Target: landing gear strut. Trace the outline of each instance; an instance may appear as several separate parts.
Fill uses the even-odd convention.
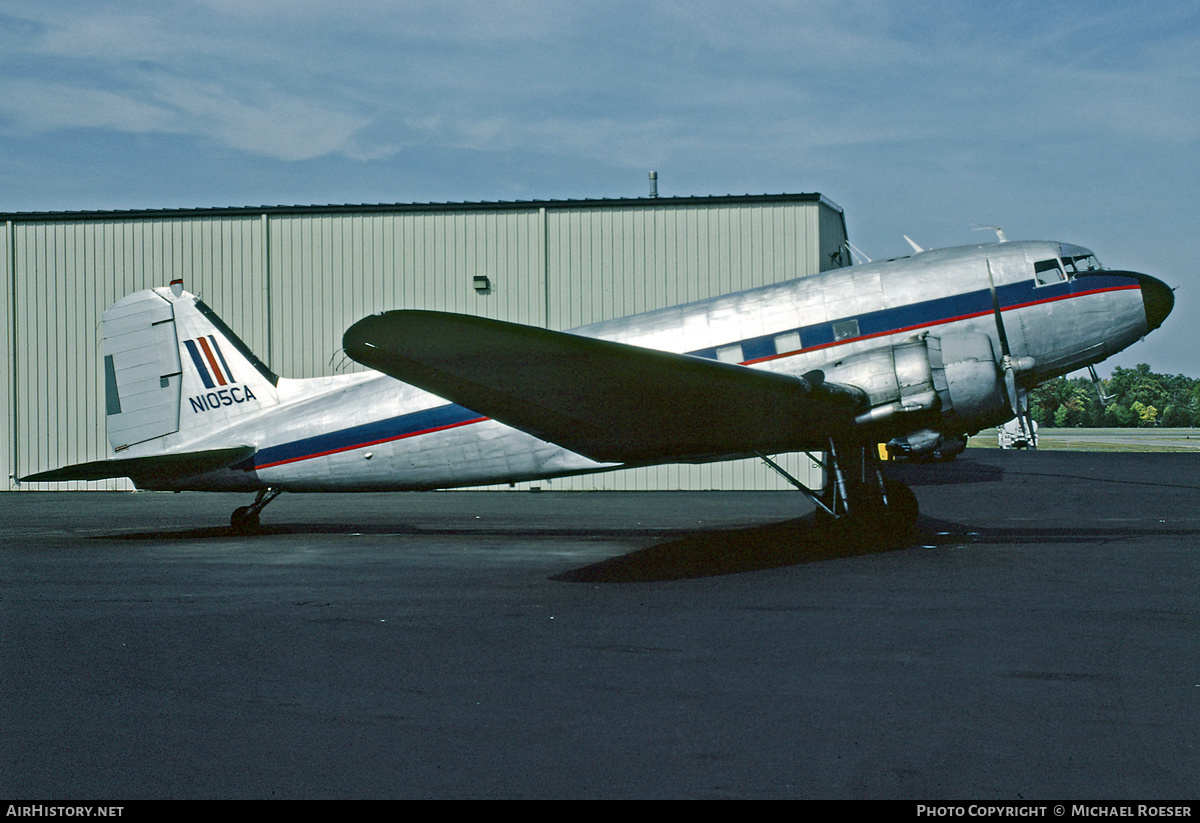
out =
[[[875,531],[892,535],[908,533],[915,528],[918,511],[917,498],[905,484],[884,477],[876,448],[872,445],[839,445],[830,440],[826,459],[822,461],[810,453],[810,457],[824,468],[826,477],[824,489],[819,493],[810,489],[761,452],[758,456],[807,496],[817,507],[818,521],[856,531]]]
[[[259,515],[263,508],[284,490],[267,486],[259,491],[253,504],[236,509],[231,516],[230,525],[235,532],[242,533],[252,533],[259,529],[260,520]]]

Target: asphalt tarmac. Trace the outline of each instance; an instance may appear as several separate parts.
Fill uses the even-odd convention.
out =
[[[21,492],[0,496],[0,797],[33,799],[244,798],[656,798],[1197,799],[1200,785],[1200,455],[970,450],[951,465],[889,467],[915,490],[923,509],[919,532],[909,540],[836,541],[816,529],[800,496],[792,493],[447,493],[283,496],[264,511],[262,534],[237,537],[222,525],[246,495]]]

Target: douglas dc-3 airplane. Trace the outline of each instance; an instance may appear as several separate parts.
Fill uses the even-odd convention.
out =
[[[927,251],[560,332],[459,314],[401,310],[366,317],[344,332],[345,353],[374,371],[313,379],[281,379],[259,360],[215,314],[180,283],[128,295],[104,312],[107,424],[114,457],[23,477],[30,482],[128,477],[141,489],[258,492],[253,503],[233,513],[234,529],[255,530],[261,510],[280,492],[423,490],[545,478],[647,464],[715,461],[757,455],[782,472],[770,456],[791,451],[824,452],[825,488],[810,490],[790,476],[828,522],[906,528],[916,522],[916,499],[906,487],[883,477],[875,444],[900,437],[912,453],[932,452],[947,440],[1019,417],[1029,421],[1027,390],[1043,381],[1095,364],[1159,327],[1174,306],[1173,290],[1151,275],[1103,269],[1090,250],[1058,242],[1005,242]]]

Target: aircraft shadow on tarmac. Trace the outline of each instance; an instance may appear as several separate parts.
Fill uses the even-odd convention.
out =
[[[659,582],[736,574],[915,548],[952,549],[972,544],[1056,544],[1103,543],[1126,537],[1149,536],[1200,537],[1200,530],[1162,525],[1149,528],[1065,527],[978,528],[967,525],[920,516],[915,530],[898,534],[877,531],[845,532],[830,528],[811,515],[801,518],[743,528],[690,532],[644,548],[552,576],[555,581],[595,583]],[[570,537],[662,537],[662,531],[623,527],[596,528],[429,528],[402,524],[284,523],[265,525],[254,535],[240,535],[251,540],[290,535],[351,535],[470,536],[559,538]],[[227,527],[207,527],[181,530],[95,535],[89,539],[174,541],[181,540],[226,539],[238,535]]]
[[[211,526],[187,529],[171,529],[91,535],[89,539],[112,541],[159,541],[166,542],[187,540],[228,539],[232,537],[252,540],[266,537],[288,535],[342,534],[347,535],[376,534],[380,535],[425,534],[426,530],[403,524],[367,525],[348,523],[284,523],[280,524],[265,524],[253,533],[240,533],[227,526]]]
[[[990,528],[983,530],[959,523],[920,517],[915,531],[899,534],[873,532],[844,534],[820,525],[812,515],[803,518],[738,529],[694,532],[551,577],[562,582],[612,583],[668,581],[728,575],[914,548],[934,549],[985,543],[1037,543],[1044,546],[1059,543],[1101,543],[1132,536],[1171,536],[1183,538],[1200,536],[1200,529],[1169,527],[1127,529],[1066,527]],[[343,535],[488,536],[532,537],[661,536],[659,531],[616,528],[597,530],[584,528],[522,531],[518,529],[432,529],[396,524],[301,523],[264,525],[250,540],[289,535]],[[93,535],[88,539],[112,541],[145,540],[160,541],[227,539],[237,534],[227,527],[206,527],[182,530]]]
[[[697,532],[554,576],[554,580],[569,582],[607,583],[664,581],[715,576],[768,569],[859,555],[892,551],[913,545],[919,534],[890,535],[877,533],[862,535],[840,534],[818,525],[812,515],[803,518],[765,525],[729,530]]]
[[[937,534],[966,535],[966,527],[920,518],[918,530],[905,533],[846,533],[821,525],[812,514],[798,519],[743,528],[690,532],[663,542],[551,577],[563,582],[645,582],[717,576],[897,550],[938,540]],[[327,523],[266,523],[254,534],[241,535],[228,527],[207,527],[91,535],[90,539],[113,541],[153,541],[226,540],[234,536],[253,541],[291,535],[395,535],[439,537],[489,537],[536,538],[611,537],[617,539],[662,537],[663,531],[619,526],[599,529],[582,527],[521,529],[509,526],[497,528],[428,528],[397,523],[377,524]]]
[[[569,582],[610,583],[667,581],[749,572],[914,548],[947,549],[974,544],[1056,544],[1103,543],[1127,536],[1162,536],[1193,537],[1200,534],[1198,529],[1164,527],[1115,530],[1111,528],[1047,528],[1041,527],[976,530],[961,524],[921,517],[915,530],[906,534],[863,533],[843,535],[820,526],[811,517],[735,530],[700,532],[553,576],[554,580]]]

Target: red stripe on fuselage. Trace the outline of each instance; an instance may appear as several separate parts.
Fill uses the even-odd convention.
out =
[[[960,321],[991,315],[993,311],[982,311],[920,324],[840,340],[751,360],[743,361],[741,365],[751,365],[856,342],[878,338]],[[1057,296],[1004,307],[1000,311],[1005,312],[1085,296],[1140,288],[1139,284],[1096,289]]]
[[[255,471],[259,470],[335,454],[385,443],[392,442],[487,421],[488,417],[480,417],[474,419],[445,425],[399,435],[341,447],[311,454],[298,456],[255,466]]]

